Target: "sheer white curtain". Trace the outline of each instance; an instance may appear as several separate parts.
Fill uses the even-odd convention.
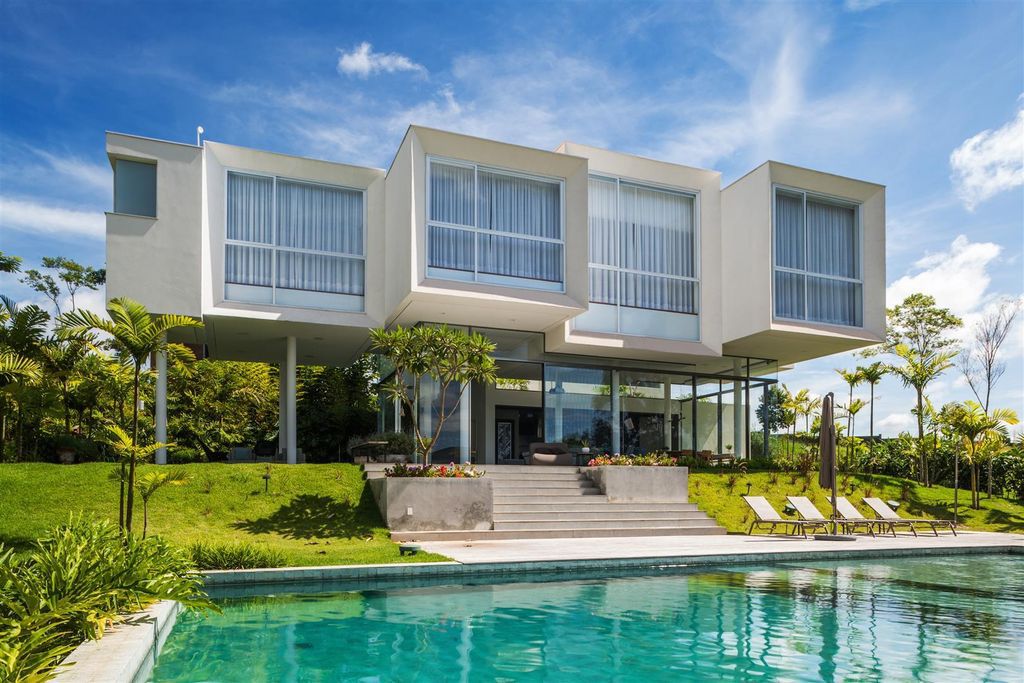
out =
[[[227,215],[225,261],[225,282],[233,284],[355,295],[364,294],[363,193],[355,190],[233,172],[229,172],[227,179]]]
[[[430,206],[428,228],[428,266],[488,275],[554,282],[563,282],[563,244],[545,240],[562,240],[560,183],[517,176],[494,171],[431,161],[429,185]]]
[[[776,192],[775,211],[775,314],[780,317],[843,325],[858,326],[862,325],[862,285],[860,281],[860,243],[856,207],[780,190]]]
[[[698,312],[697,285],[696,281],[679,278],[696,278],[695,201],[693,196],[599,178],[590,178],[590,225],[591,301],[598,303],[616,303],[631,307],[675,312],[694,313]]]

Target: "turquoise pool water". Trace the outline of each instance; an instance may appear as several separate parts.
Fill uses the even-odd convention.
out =
[[[1024,560],[1016,556],[968,556],[662,571],[651,575],[505,583],[391,587],[222,599],[223,615],[181,615],[158,660],[150,681],[711,681],[715,680],[842,681],[1024,681]]]

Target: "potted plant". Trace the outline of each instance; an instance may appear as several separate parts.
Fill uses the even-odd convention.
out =
[[[589,440],[585,438],[580,440],[580,449],[582,454],[589,454],[590,452]]]

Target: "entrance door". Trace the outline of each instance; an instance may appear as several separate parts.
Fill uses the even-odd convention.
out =
[[[495,433],[496,437],[495,448],[496,462],[500,463],[508,460],[514,457],[515,450],[515,423],[513,420],[501,419],[497,419],[495,423]]]

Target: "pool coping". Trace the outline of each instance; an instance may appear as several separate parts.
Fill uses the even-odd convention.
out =
[[[568,570],[610,570],[763,564],[778,562],[913,557],[944,555],[978,555],[989,554],[1024,555],[1024,546],[1016,543],[998,543],[966,546],[834,549],[827,552],[800,550],[745,553],[586,559],[465,564],[457,562],[411,563],[210,571],[203,574],[206,587],[270,586],[351,580],[407,580],[413,578],[474,578],[551,573]],[[56,683],[134,683],[148,676],[164,643],[183,608],[175,601],[161,601],[110,629],[101,640],[84,642],[73,651],[57,670]]]

